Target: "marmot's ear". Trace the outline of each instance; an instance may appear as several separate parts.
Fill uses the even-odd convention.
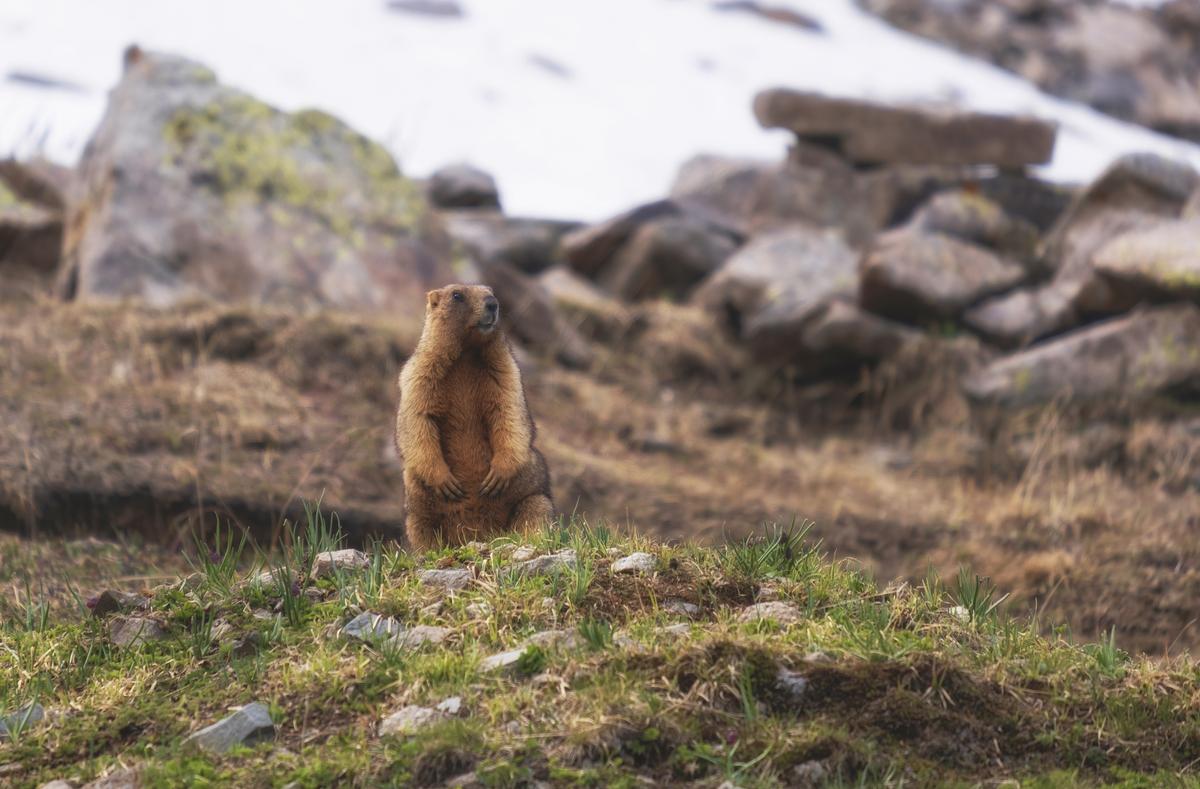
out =
[[[427,306],[431,309],[437,307],[440,301],[441,295],[440,290],[434,290],[427,292]]]

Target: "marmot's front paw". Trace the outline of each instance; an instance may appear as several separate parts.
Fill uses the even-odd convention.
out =
[[[485,496],[494,497],[501,495],[506,490],[512,475],[498,473],[495,467],[491,467],[480,488],[480,494]]]
[[[441,482],[432,484],[431,486],[445,501],[454,501],[464,499],[467,495],[453,474],[448,473],[445,479]]]

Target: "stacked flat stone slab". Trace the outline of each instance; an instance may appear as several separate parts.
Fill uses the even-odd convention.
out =
[[[1057,128],[1054,124],[1034,118],[902,107],[786,89],[771,89],[759,93],[754,102],[755,115],[763,127],[788,129],[803,140],[825,142],[834,139],[843,155],[857,163],[933,164],[956,165],[988,164],[1003,168],[1018,168],[1048,162],[1053,154]]]

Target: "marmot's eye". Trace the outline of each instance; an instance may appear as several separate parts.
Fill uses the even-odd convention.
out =
[[[463,301],[463,293],[460,291],[454,291],[452,294],[452,298],[456,301],[460,302]]]

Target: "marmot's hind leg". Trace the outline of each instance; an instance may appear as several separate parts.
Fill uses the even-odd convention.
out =
[[[410,550],[425,551],[440,547],[445,539],[439,524],[440,519],[426,515],[419,515],[411,511],[406,513],[405,524],[405,530]]]
[[[514,509],[508,525],[509,531],[517,533],[525,533],[540,528],[554,518],[554,509],[551,499],[546,495],[539,493],[528,496],[517,503]]]

